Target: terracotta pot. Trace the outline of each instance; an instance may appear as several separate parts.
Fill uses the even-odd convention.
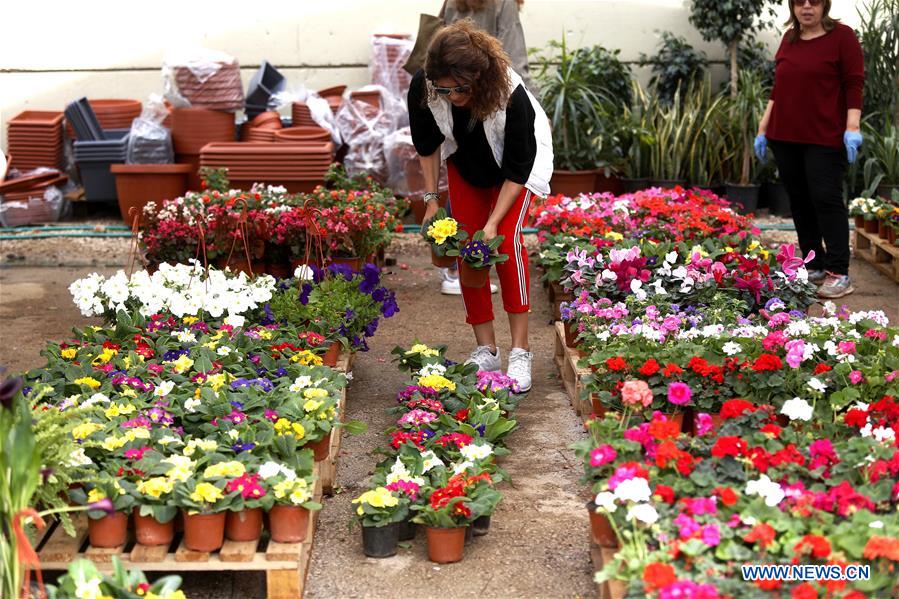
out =
[[[105,516],[98,519],[89,518],[88,523],[90,546],[98,548],[112,548],[121,546],[125,544],[127,540],[128,515],[121,512],[115,512],[114,514]]]
[[[313,450],[314,460],[318,462],[328,459],[330,452],[330,446],[331,438],[334,433],[333,428],[328,435],[317,441],[306,445],[305,448]]]
[[[331,263],[337,265],[343,264],[349,266],[355,272],[360,271],[362,267],[362,258],[358,257],[331,257]]]
[[[184,519],[184,545],[193,551],[210,552],[220,549],[224,542],[224,533],[226,517],[226,512],[211,514],[192,514],[182,511]]]
[[[866,219],[864,222],[864,228],[865,232],[873,234],[877,234],[879,227],[879,221],[875,219],[869,219],[871,220]]]
[[[428,552],[428,559],[433,562],[443,564],[461,561],[463,557],[466,531],[468,527],[445,528],[426,527],[427,548]]]
[[[336,341],[331,343],[324,355],[322,357],[323,366],[327,366],[332,368],[336,366],[342,349],[342,344]]]
[[[341,97],[346,89],[347,85],[337,85],[320,90],[317,92],[319,96],[323,98],[336,97]]]
[[[558,170],[554,170],[550,184],[551,193],[574,197],[582,193],[592,193],[595,187],[596,174],[595,170],[574,171]]]
[[[252,508],[235,512],[230,510],[226,515],[225,534],[226,538],[233,541],[242,542],[256,541],[260,538],[262,531],[262,520],[263,512],[261,508]]]
[[[608,177],[605,173],[605,169],[596,169],[595,180],[593,191],[597,193],[603,193],[607,192],[616,195],[621,195],[624,191],[622,182],[620,177],[611,171]]]
[[[888,224],[884,221],[878,219],[878,234],[881,239],[888,239],[889,234],[888,232],[890,228]]]
[[[469,266],[464,261],[460,263],[459,276],[461,285],[470,288],[480,288],[485,286],[489,279],[489,274],[490,268],[475,269]]]
[[[591,393],[590,396],[591,405],[593,414],[600,418],[604,417],[607,411],[605,407],[600,400],[599,395],[595,393]]]
[[[133,223],[135,213],[138,217],[147,203],[154,202],[161,206],[163,200],[177,198],[184,195],[188,188],[188,181],[192,166],[188,164],[136,164],[132,165],[120,164],[112,164],[109,171],[116,176],[116,187],[120,212],[124,221],[129,225]]]
[[[716,431],[720,428],[724,420],[719,414],[710,414],[711,420],[712,418],[712,423]],[[692,429],[694,432],[698,430],[698,414],[694,414],[693,419],[693,427]]]
[[[268,111],[259,114],[245,125],[250,128],[273,129],[281,129],[282,125],[279,113],[272,111]]]
[[[174,537],[174,519],[162,524],[152,516],[140,516],[140,507],[135,507],[133,511],[136,541],[141,545],[150,546],[169,545],[172,541]]]
[[[179,153],[175,155],[175,163],[189,165],[191,169],[188,175],[188,190],[195,191],[202,191],[202,181],[199,175],[200,159],[199,153],[192,153],[188,154],[184,153]]]
[[[274,133],[275,141],[283,143],[293,143],[307,141],[331,141],[331,135],[329,131],[320,126],[295,126],[288,128],[279,130]]]
[[[371,91],[355,91],[350,93],[350,98],[354,101],[360,101],[379,109],[381,104],[380,99],[380,91],[376,90]]]
[[[860,215],[855,215],[854,218],[854,224],[856,229],[863,229],[865,224],[864,216]]]
[[[447,268],[451,267],[456,264],[456,258],[448,256],[438,256],[432,248],[431,251],[431,261],[433,265],[442,268]]]
[[[302,102],[294,102],[292,105],[292,126],[318,126],[312,117],[308,106]]]
[[[235,126],[233,113],[199,108],[177,108],[172,110],[172,136],[175,152],[179,154],[199,154],[201,150],[207,143],[220,141],[222,142],[235,141]]]
[[[577,347],[576,337],[578,336],[577,323],[570,321],[564,321],[563,324],[565,336],[565,341],[566,347],[573,348]]]
[[[682,431],[684,430],[684,412],[678,412],[673,414],[665,414],[669,421],[672,421],[677,424],[679,430]]]
[[[893,227],[889,227],[888,232],[888,242],[891,244],[895,245],[897,237],[897,231]]]
[[[269,512],[269,524],[272,541],[282,543],[300,543],[306,539],[310,514],[308,509],[297,506],[276,505]]]
[[[618,539],[606,515],[596,512],[596,505],[593,501],[589,501],[586,505],[589,514],[592,539],[598,546],[613,548],[618,547]]]

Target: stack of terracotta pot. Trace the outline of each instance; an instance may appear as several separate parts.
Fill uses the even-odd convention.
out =
[[[274,131],[274,141],[281,143],[293,143],[331,141],[331,133],[326,129],[316,126],[294,126],[289,128],[286,128]]]
[[[275,136],[276,132],[282,128],[280,116],[276,111],[267,111],[258,115],[244,125],[242,133],[242,140],[252,142],[272,142],[276,141]]]
[[[227,142],[235,140],[235,122],[234,113],[202,108],[177,108],[172,110],[172,138],[177,164],[188,164],[193,167],[188,181],[189,189],[198,190],[200,186],[200,180],[197,170],[200,165],[200,153],[202,148],[211,142]]]
[[[21,177],[10,180],[0,180],[0,195],[3,201],[2,222],[7,226],[16,226],[41,223],[56,222],[63,204],[61,200],[54,201],[45,199],[45,194],[48,188],[61,186],[66,183],[67,177],[58,171],[54,170],[49,172]]]
[[[331,163],[334,147],[328,140],[317,142],[287,143],[252,142],[210,143],[203,148],[200,157],[200,167],[227,168],[231,187],[239,189],[248,189],[255,183],[264,183],[272,185],[282,185],[291,193],[308,192],[324,182],[324,176]]]
[[[234,60],[230,62],[217,62],[218,69],[210,74],[205,72],[200,76],[187,66],[175,66],[175,80],[180,94],[189,102],[192,107],[223,111],[235,111],[244,109],[244,96],[238,62]]]
[[[409,34],[375,34],[372,41],[373,56],[372,57],[371,82],[386,88],[396,95],[402,97],[407,93],[411,82],[411,76],[403,68],[411,53],[413,43]]]
[[[328,102],[332,112],[336,114],[343,102],[343,94],[346,89],[346,85],[339,85],[320,90],[316,93]]]
[[[61,164],[63,156],[63,113],[52,111],[35,111],[29,110],[21,113],[9,121],[8,130],[8,151],[11,165],[22,171],[28,171],[40,167],[58,168]]]
[[[312,117],[311,112],[307,104],[303,102],[294,102],[292,105],[292,126],[317,126],[317,124]]]
[[[142,104],[139,100],[127,99],[89,99],[88,103],[93,110],[98,122],[103,130],[109,130],[130,129],[134,119],[140,116],[142,109]],[[77,139],[74,129],[67,122],[66,133],[72,139]]]

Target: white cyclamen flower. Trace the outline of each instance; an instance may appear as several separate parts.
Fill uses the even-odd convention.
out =
[[[654,524],[659,518],[659,514],[653,506],[647,503],[641,503],[631,507],[626,515],[626,519],[630,521],[635,519],[648,525]]]
[[[780,413],[786,415],[792,420],[796,420],[811,421],[813,414],[813,406],[803,399],[795,396],[794,398],[785,402],[781,409]]]

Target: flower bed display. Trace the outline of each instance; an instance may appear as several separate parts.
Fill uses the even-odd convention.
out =
[[[478,372],[476,366],[456,364],[445,359],[445,346],[430,347],[416,342],[410,349],[397,348],[392,351],[401,369],[410,373],[412,382],[396,396],[399,406],[391,411],[398,416],[395,426],[388,429],[389,447],[381,451],[387,456],[376,468],[371,480],[371,488],[353,501],[363,532],[363,545],[366,556],[386,557],[395,553],[397,540],[412,540],[417,525],[425,526],[430,560],[439,563],[461,561],[467,534],[481,535],[487,533],[491,516],[502,496],[494,487],[507,477],[495,459],[509,453],[503,439],[518,427],[510,415],[517,405],[516,382],[499,373]]]
[[[895,566],[899,544],[899,453],[896,436],[899,365],[899,335],[880,311],[850,313],[829,304],[819,318],[805,314],[813,299],[803,262],[788,245],[773,253],[762,246],[748,222],[720,207],[716,198],[691,192],[653,190],[626,196],[582,196],[578,199],[552,198],[537,219],[545,228],[541,257],[574,299],[561,305],[562,317],[575,324],[578,345],[590,370],[583,383],[596,412],[587,425],[591,436],[574,448],[584,462],[585,478],[596,498],[589,506],[595,543],[619,547],[597,575],[597,582],[620,581],[629,595],[667,597],[784,596],[885,597],[897,594]],[[870,580],[809,583],[794,580],[746,581],[740,567],[749,564],[868,565]],[[578,204],[573,224],[554,206]],[[566,237],[574,230],[591,235],[590,243]]]
[[[329,176],[330,185],[340,185],[334,188],[319,187],[310,194],[290,194],[282,187],[258,185],[247,191],[229,190],[227,182],[212,176],[215,184],[204,192],[189,192],[183,197],[147,205],[143,211],[140,241],[148,263],[154,265],[164,262],[185,262],[191,258],[204,259],[220,266],[255,273],[268,272],[282,278],[289,276],[289,267],[308,262],[322,266],[335,260],[349,260],[357,271],[364,261],[370,261],[389,244],[394,233],[403,229],[397,217],[408,208],[404,201],[395,198],[390,190],[379,186],[369,178],[350,178],[333,169]]]

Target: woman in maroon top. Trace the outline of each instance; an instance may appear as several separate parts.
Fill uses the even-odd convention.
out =
[[[831,0],[787,0],[791,7],[790,29],[786,33],[776,54],[775,83],[755,141],[755,151],[760,160],[765,161],[766,146],[771,146],[779,172],[788,193],[800,247],[804,255],[815,255],[809,263],[809,280],[819,284],[818,295],[824,298],[839,298],[854,291],[848,273],[850,255],[847,207],[843,201],[842,186],[847,162],[854,162],[862,139],[859,129],[861,114],[864,67],[862,50],[853,30],[828,16],[831,6]]]

